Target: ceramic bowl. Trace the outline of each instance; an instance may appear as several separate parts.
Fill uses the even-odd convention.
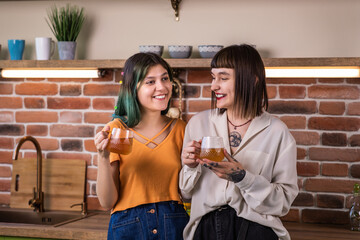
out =
[[[216,53],[224,47],[223,45],[199,45],[198,48],[200,55],[203,58],[210,58],[214,57]]]
[[[145,53],[149,52],[154,53],[160,56],[161,56],[163,52],[164,46],[160,45],[140,45],[139,47],[139,51],[143,53]]]
[[[168,48],[170,57],[173,58],[189,58],[191,56],[192,50],[192,46],[186,45],[169,45]]]

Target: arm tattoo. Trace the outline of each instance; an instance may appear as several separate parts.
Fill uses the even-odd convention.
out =
[[[229,137],[230,142],[230,146],[233,147],[238,147],[240,144],[242,140],[241,136],[238,132],[234,131],[230,133],[230,139]]]
[[[238,167],[237,170],[233,169],[232,168],[232,172],[228,174],[228,176],[229,180],[234,182],[237,183],[241,181],[245,177],[246,173],[247,172],[243,169],[240,170]]]

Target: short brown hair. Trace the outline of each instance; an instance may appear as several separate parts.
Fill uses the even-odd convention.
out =
[[[222,49],[214,56],[211,62],[211,68],[229,68],[234,69],[235,75],[235,95],[234,99],[235,109],[235,116],[243,118],[253,118],[262,114],[264,108],[266,111],[268,107],[268,100],[265,77],[265,70],[263,62],[259,54],[255,48],[246,44],[240,45],[232,45]],[[216,107],[216,100],[214,92],[212,92],[212,96],[211,105],[214,110]],[[224,113],[225,109],[220,109],[220,113]]]

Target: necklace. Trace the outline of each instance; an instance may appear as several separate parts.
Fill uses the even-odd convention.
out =
[[[234,127],[235,131],[237,127],[241,127],[247,124],[253,120],[251,119],[244,123],[239,125],[234,125],[228,118],[228,122]]]

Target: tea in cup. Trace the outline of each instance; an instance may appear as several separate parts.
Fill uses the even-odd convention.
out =
[[[200,158],[205,158],[213,161],[220,162],[224,159],[224,146],[222,137],[214,136],[207,136],[202,138],[201,147]]]
[[[119,154],[125,155],[129,154],[132,150],[133,138],[133,133],[130,129],[113,128],[110,136],[110,140],[107,146],[107,149],[111,152]]]

